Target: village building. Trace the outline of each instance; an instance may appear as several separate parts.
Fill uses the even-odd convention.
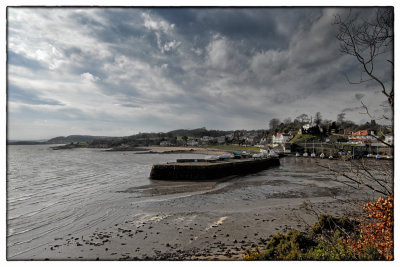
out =
[[[207,145],[211,143],[214,143],[215,138],[208,136],[204,136],[200,138],[199,143],[203,145]]]
[[[160,141],[160,146],[171,146],[172,145],[171,142],[167,141],[162,141],[161,143]]]
[[[200,143],[195,140],[188,140],[187,143],[188,146],[198,146],[199,144]]]
[[[361,143],[366,142],[370,142],[376,140],[375,136],[374,138],[374,133],[373,131],[365,130],[360,130],[356,132],[352,132],[350,136],[349,134],[348,140],[349,138],[349,142],[357,142]]]
[[[293,138],[293,136],[289,134],[285,133],[278,133],[275,135],[273,135],[272,139],[272,143],[275,144],[284,144],[288,142],[289,140]]]
[[[261,138],[259,143],[260,145],[264,145],[268,144],[268,138],[266,137],[262,137],[264,138]]]
[[[235,134],[231,133],[226,135],[225,136],[226,141],[231,142],[233,140],[234,136],[234,135]]]
[[[218,145],[225,144],[226,138],[225,140],[225,136],[220,136],[215,139],[217,139],[217,143],[220,144]]]

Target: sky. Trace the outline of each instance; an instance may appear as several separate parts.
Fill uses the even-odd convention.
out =
[[[371,119],[360,110],[362,100],[376,116],[382,112],[385,99],[376,83],[349,84],[345,76],[356,82],[360,77],[360,67],[353,57],[341,53],[335,36],[337,29],[333,23],[335,15],[347,16],[351,9],[345,8],[131,8],[9,8],[7,16],[7,111],[8,140],[32,140],[79,134],[105,136],[126,136],[142,132],[165,132],[177,129],[192,129],[201,127],[223,130],[248,129],[268,129],[271,118],[293,119],[303,113],[313,116],[320,111],[323,119],[336,120],[337,114],[345,111],[346,119],[362,124]],[[392,70],[385,60],[390,54],[377,63],[378,73],[388,85],[392,80]],[[363,17],[371,17],[375,10],[371,8],[354,8],[350,11]]]

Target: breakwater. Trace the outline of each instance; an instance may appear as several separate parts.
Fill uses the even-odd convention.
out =
[[[239,160],[232,159],[214,162],[194,160],[186,162],[177,162],[153,165],[150,175],[150,179],[159,180],[211,180],[234,175],[244,175],[261,171],[274,166],[279,166],[280,162],[278,158],[264,158],[260,159],[237,159]]]

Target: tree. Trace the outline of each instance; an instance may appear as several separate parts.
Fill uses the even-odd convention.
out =
[[[344,112],[340,113],[337,115],[337,118],[336,123],[340,125],[344,122],[346,113],[342,113]]]
[[[292,122],[290,117],[289,117],[285,119],[284,119],[283,123],[287,126],[289,126],[291,123]]]
[[[317,112],[315,116],[314,122],[316,125],[320,125],[322,122],[322,116],[320,112]]]
[[[270,120],[269,125],[269,129],[272,130],[277,128],[280,124],[280,120],[276,118],[274,118]]]
[[[304,114],[302,114],[297,117],[296,116],[296,120],[300,121],[302,124],[307,123],[309,122],[309,118],[308,115],[303,113]]]
[[[384,68],[381,62],[383,60],[389,65],[388,69],[391,73],[393,78],[393,69],[394,65],[393,56],[394,26],[393,15],[394,17],[393,7],[388,8],[377,8],[375,15],[368,18],[361,18],[356,14],[350,12],[344,20],[340,15],[336,15],[334,23],[338,29],[336,37],[340,42],[340,51],[345,54],[352,56],[357,60],[361,68],[361,74],[359,82],[352,82],[347,78],[349,82],[357,84],[372,81],[378,84],[382,93],[386,96],[388,104],[391,110],[391,117],[384,115],[380,118],[389,119],[393,122],[394,100],[394,84],[393,79],[384,79],[385,72],[379,74],[377,70]],[[362,101],[361,103],[367,114],[371,117],[367,106]]]

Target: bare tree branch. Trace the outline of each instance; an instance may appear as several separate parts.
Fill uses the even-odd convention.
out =
[[[334,23],[338,28],[336,37],[340,42],[340,46],[339,50],[343,53],[354,56],[362,68],[360,82],[356,83],[350,81],[346,74],[347,81],[351,84],[357,84],[370,81],[374,81],[380,86],[382,94],[386,97],[393,115],[394,107],[394,82],[389,88],[382,79],[378,77],[375,72],[375,62],[378,57],[388,52],[391,52],[393,48],[393,39],[394,35],[393,24],[393,8],[378,8],[376,14],[375,18],[366,20],[360,19],[355,15],[350,12],[347,18],[343,20],[340,15],[336,15]],[[364,71],[370,78],[366,80],[361,76]],[[386,59],[390,63],[392,70],[394,64],[392,59]],[[393,116],[389,119],[393,120]],[[384,119],[389,118],[385,116]]]

